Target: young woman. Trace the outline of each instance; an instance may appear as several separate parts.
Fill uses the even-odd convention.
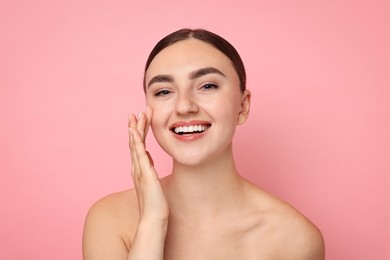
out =
[[[137,117],[129,115],[129,142],[132,164],[132,177],[136,188],[108,196],[97,202],[91,209],[86,220],[83,243],[84,260],[130,260],[134,259],[167,260],[185,260],[270,259],[319,260],[324,259],[324,247],[321,233],[312,223],[291,206],[260,189],[239,175],[233,158],[232,141],[237,126],[245,123],[249,115],[251,95],[246,88],[246,79],[244,66],[239,55],[232,45],[218,35],[202,29],[182,29],[167,36],[158,43],[152,51],[145,67],[144,84],[147,108]],[[173,158],[173,173],[160,180],[153,166],[152,160],[145,148],[144,141],[150,125],[161,147]]]

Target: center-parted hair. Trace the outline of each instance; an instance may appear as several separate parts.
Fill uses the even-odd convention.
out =
[[[207,43],[211,45],[227,56],[231,61],[234,68],[239,78],[240,84],[240,89],[242,93],[246,88],[246,74],[244,65],[242,60],[239,54],[235,48],[226,40],[220,36],[212,32],[202,29],[191,29],[185,28],[174,32],[168,35],[159,41],[155,46],[149,55],[145,67],[144,74],[146,72],[154,58],[155,58],[157,54],[167,47],[177,42],[185,40],[191,38],[200,40]],[[144,77],[144,91],[146,90],[145,79]]]

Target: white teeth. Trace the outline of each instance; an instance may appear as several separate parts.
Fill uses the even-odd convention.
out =
[[[201,132],[205,131],[208,127],[209,126],[201,125],[194,125],[190,126],[180,126],[173,129],[174,132],[178,134],[181,133],[186,133]]]

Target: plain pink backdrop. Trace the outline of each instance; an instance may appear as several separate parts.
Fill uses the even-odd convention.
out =
[[[389,102],[389,53],[390,6],[388,1],[289,1],[146,1],[53,1],[1,0],[0,5],[0,209],[0,260],[27,259],[81,259],[81,241],[84,218],[91,204],[107,194],[132,187],[127,139],[127,114],[144,109],[142,86],[142,71],[147,55],[157,40],[174,30],[184,27],[201,27],[215,31],[229,40],[240,52],[247,68],[248,86],[254,97],[249,121],[238,129],[235,141],[237,162],[243,175],[263,188],[279,196],[296,207],[320,227],[325,237],[327,259],[334,260],[390,259]],[[169,172],[170,162],[149,135],[148,145],[161,176]]]

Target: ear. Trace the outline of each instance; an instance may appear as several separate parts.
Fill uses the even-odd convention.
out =
[[[241,98],[242,98],[241,103],[241,108],[240,112],[238,116],[238,120],[237,124],[240,125],[244,123],[247,119],[249,115],[251,98],[251,94],[249,90],[245,90]]]

